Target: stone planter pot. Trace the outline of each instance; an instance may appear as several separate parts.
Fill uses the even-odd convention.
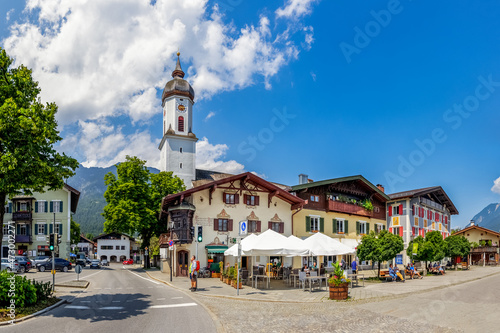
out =
[[[331,285],[329,285],[329,298],[333,300],[346,300],[348,297],[348,283],[344,283],[337,286]]]

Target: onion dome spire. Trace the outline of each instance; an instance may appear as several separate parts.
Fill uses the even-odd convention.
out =
[[[178,56],[175,69],[172,73],[172,77],[174,78],[177,77],[183,78],[185,74],[182,69],[181,66],[179,56],[180,56],[180,52],[177,52],[177,56]]]

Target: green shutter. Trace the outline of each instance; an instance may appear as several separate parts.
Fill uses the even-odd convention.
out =
[[[324,218],[322,217],[320,217],[320,232],[324,233]]]
[[[356,234],[359,235],[360,231],[360,222],[358,221],[356,221]]]
[[[385,230],[386,228],[386,226],[384,225],[382,225],[382,230]]]
[[[349,230],[348,227],[348,220],[344,220],[344,233],[347,235],[349,231],[347,230]]]
[[[49,224],[49,234],[52,234],[53,232],[53,224]]]
[[[35,202],[35,213],[38,213],[38,206],[39,202]]]
[[[48,211],[48,203],[46,200],[45,202],[44,205],[45,203],[45,208],[44,212],[47,213]]]
[[[34,230],[33,235],[37,235],[38,233],[38,224],[34,224]]]
[[[59,224],[59,235],[62,235],[63,233],[63,224]]]
[[[11,201],[9,204],[9,213],[12,213],[13,212],[12,203]]]
[[[306,232],[310,232],[311,230],[311,224],[310,217],[308,216],[306,216]]]
[[[53,210],[53,203],[51,200],[50,205],[50,211],[52,214]]]
[[[47,235],[48,233],[48,226],[49,225],[45,224],[44,229],[44,234]]]
[[[369,234],[370,228],[370,224],[368,223],[366,223],[366,234]]]
[[[337,219],[333,219],[332,222],[332,231],[335,235],[337,232]]]
[[[63,211],[63,201],[60,201],[60,205],[59,208],[60,206],[60,211],[58,211],[62,213]]]

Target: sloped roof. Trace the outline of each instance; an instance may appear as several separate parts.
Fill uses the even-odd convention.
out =
[[[97,240],[105,237],[110,235],[117,234],[115,235],[125,236],[129,238],[129,240],[135,241],[136,240],[132,237],[126,234],[117,232],[112,232],[110,233],[102,234],[93,238],[94,241],[98,241]]]
[[[446,204],[446,206],[450,211],[451,215],[458,215],[459,213],[457,209],[451,200],[441,186],[432,186],[434,187],[429,187],[400,192],[389,194],[390,199],[392,200],[404,198],[411,198],[415,197],[426,196],[437,202],[442,204]]]
[[[500,233],[483,227],[477,225],[473,225],[459,231],[453,234],[452,236],[462,234],[464,234],[469,231],[475,229],[485,232],[490,233],[497,236],[500,236]]]

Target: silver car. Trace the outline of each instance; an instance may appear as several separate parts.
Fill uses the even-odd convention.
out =
[[[15,261],[14,259],[13,265],[7,258],[2,258],[1,261],[1,268],[0,270],[7,270],[8,272],[12,272],[17,273],[19,269],[20,266],[16,259]]]

